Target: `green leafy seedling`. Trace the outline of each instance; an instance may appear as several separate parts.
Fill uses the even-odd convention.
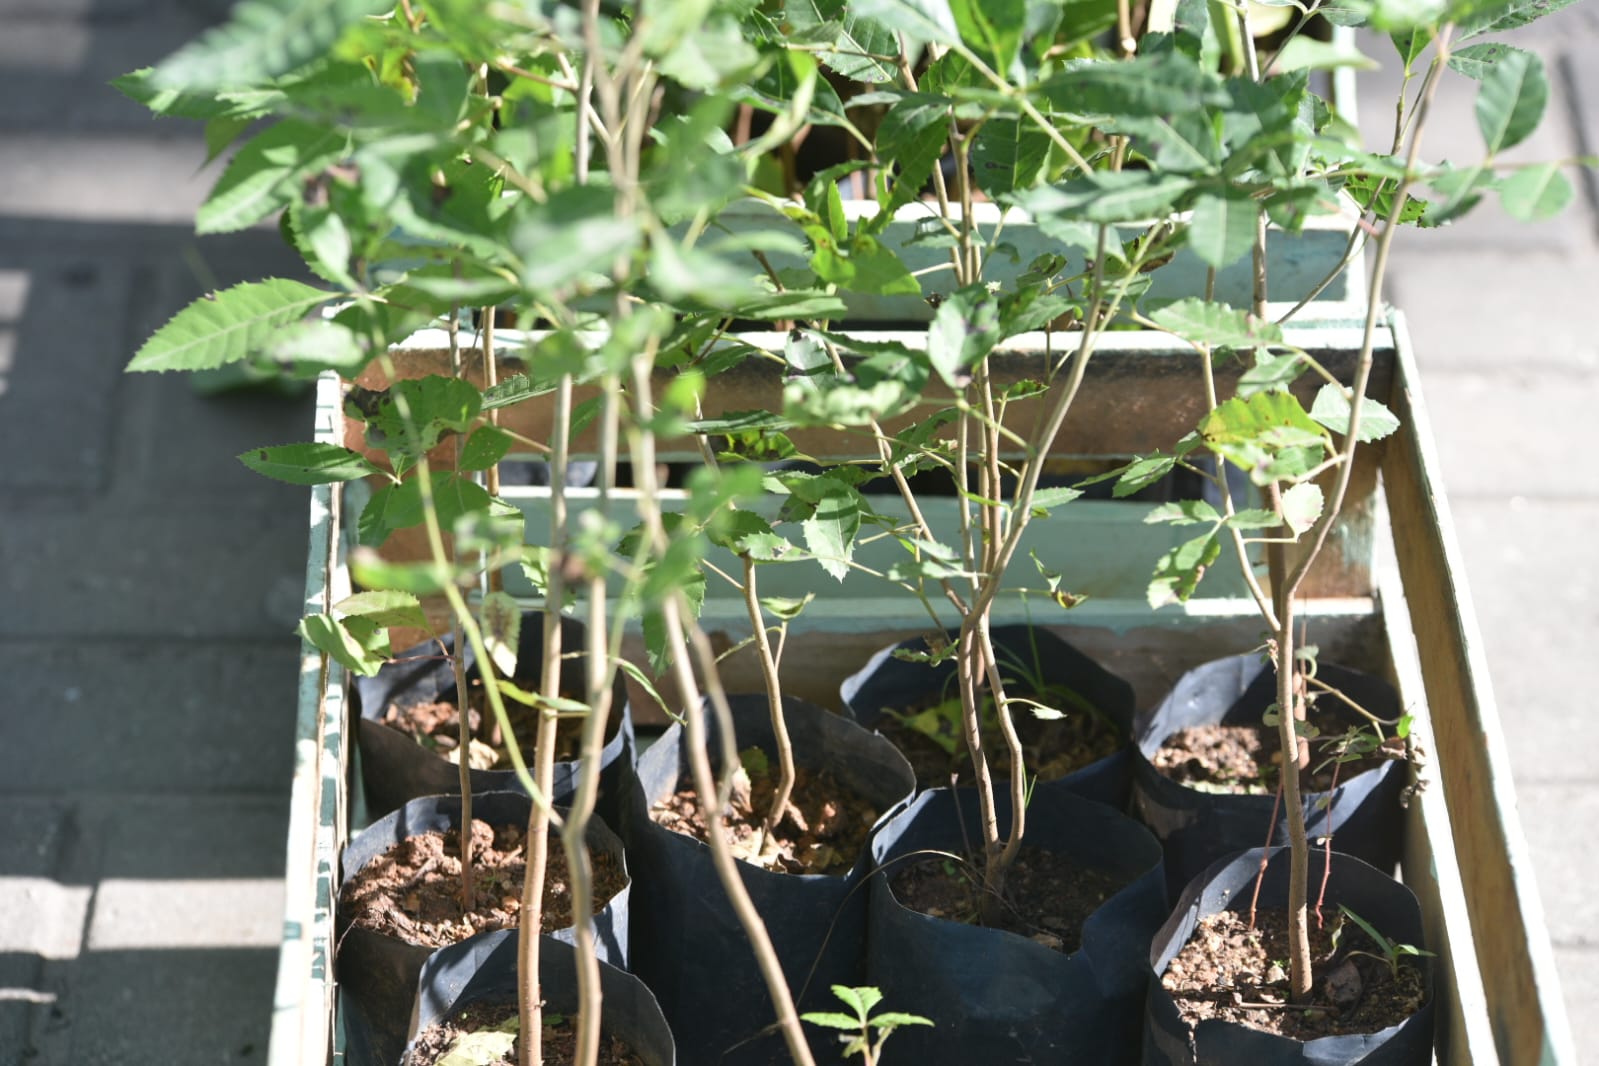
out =
[[[882,999],[880,989],[871,986],[855,988],[833,984],[832,990],[836,997],[855,1011],[854,1015],[838,1012],[813,1012],[802,1015],[804,1022],[844,1031],[839,1038],[844,1045],[843,1055],[846,1060],[858,1054],[864,1066],[876,1066],[888,1036],[899,1027],[910,1025],[934,1025],[932,1021],[922,1016],[901,1012],[883,1012],[872,1016],[871,1011]]]
[[[1381,954],[1359,950],[1350,950],[1350,955],[1363,955],[1383,962],[1389,967],[1391,976],[1397,981],[1401,959],[1407,957],[1436,957],[1433,953],[1406,943],[1399,943],[1386,938],[1368,922],[1357,915],[1346,906],[1340,905],[1341,912],[1352,921],[1379,947]],[[1341,924],[1334,936],[1334,946],[1336,947],[1342,928]]]

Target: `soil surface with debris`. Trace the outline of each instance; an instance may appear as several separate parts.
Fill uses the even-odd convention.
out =
[[[1314,913],[1310,918],[1314,986],[1310,1003],[1289,1005],[1287,913],[1280,910],[1261,910],[1251,931],[1246,914],[1226,911],[1202,919],[1187,945],[1174,957],[1161,977],[1162,986],[1172,994],[1185,1021],[1192,1026],[1205,1019],[1228,1020],[1303,1041],[1333,1035],[1372,1033],[1398,1024],[1422,1006],[1426,992],[1421,971],[1411,961],[1402,959],[1395,977],[1379,949],[1359,927],[1339,913],[1326,914],[1323,928],[1318,929]],[[1342,924],[1336,949],[1333,933]],[[1376,959],[1353,951],[1372,952]]]
[[[403,1066],[432,1066],[452,1051],[465,1049],[457,1046],[464,1040],[475,1044],[473,1062],[486,1066],[516,1066],[519,1023],[516,1004],[495,1004],[470,1007],[420,1033]],[[575,1060],[577,1039],[572,1017],[546,1014],[543,1027],[542,1053],[546,1066],[568,1066]],[[643,1066],[643,1061],[620,1041],[602,1032],[598,1060],[599,1066]],[[497,1058],[491,1056],[504,1045]]]
[[[985,924],[1024,936],[1054,950],[1069,954],[1080,948],[1082,924],[1090,914],[1129,882],[1125,879],[1082,865],[1059,853],[1023,846],[1006,877],[1004,905],[993,922],[981,923],[982,858],[976,854],[964,862],[938,857],[904,863],[889,878],[895,896],[905,907],[930,916],[973,924]]]
[[[761,867],[787,873],[837,875],[851,870],[880,812],[862,797],[840,783],[831,770],[814,771],[798,766],[787,812],[768,839],[763,827],[777,788],[775,767],[751,776],[744,768],[736,773],[734,791],[725,824],[728,839],[738,857]],[[649,816],[662,827],[704,842],[708,836],[696,790],[684,786],[653,806]]]
[[[1207,791],[1238,794],[1270,794],[1276,790],[1282,756],[1278,727],[1261,724],[1214,724],[1178,730],[1165,739],[1150,761],[1161,774],[1181,784]],[[1340,765],[1333,762],[1335,738],[1352,724],[1335,716],[1313,717],[1312,722],[1324,733],[1310,742],[1310,764],[1300,770],[1300,789],[1317,792],[1331,791],[1336,782],[1341,783],[1389,761],[1383,752],[1391,750],[1395,757],[1404,758],[1403,741],[1393,738],[1385,742],[1384,748]]]
[[[461,865],[457,831],[431,831],[405,839],[368,864],[345,885],[341,893],[341,909],[353,924],[419,946],[438,947],[456,943],[476,933],[518,926],[526,867],[525,828],[517,826],[494,827],[474,818],[472,832],[475,907],[470,913],[462,913]],[[565,856],[557,833],[552,831],[543,899],[542,930],[548,933],[574,924]],[[593,850],[594,910],[596,914],[628,884],[619,864],[611,855]]]
[[[410,736],[420,745],[459,765],[459,709],[455,702],[441,700],[401,706],[391,703],[379,719],[382,724]],[[471,733],[469,766],[477,770],[508,770],[514,768],[507,746],[496,738],[494,729],[484,727],[485,721],[492,727],[493,715],[481,686],[472,682],[468,723]],[[540,712],[507,697],[504,701],[505,709],[524,762],[530,765],[534,759]],[[580,755],[583,720],[577,716],[558,721],[555,760],[574,761]],[[607,726],[607,741],[617,732],[620,719],[619,709],[613,708]]]
[[[919,788],[950,787],[952,776],[960,787],[974,784],[971,756],[959,722],[959,702],[927,703],[906,711],[885,711],[874,727],[903,753],[913,768]],[[1012,713],[1028,770],[1042,781],[1053,781],[1116,752],[1125,742],[1111,721],[1096,712],[1066,709],[1063,719],[1041,719],[1034,714],[1030,704],[1013,701]],[[991,701],[986,700],[983,721],[984,749],[995,776],[1008,776],[1009,755]]]

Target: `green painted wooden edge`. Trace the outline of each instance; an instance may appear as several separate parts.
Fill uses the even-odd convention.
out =
[[[268,1066],[299,1066],[330,1061],[333,1050],[333,912],[343,795],[345,740],[343,669],[307,642],[302,643],[296,722],[296,737],[285,869],[284,917],[267,1058]],[[343,568],[343,547],[338,541],[338,485],[315,486],[310,493],[310,537],[305,586],[305,610],[312,613],[327,610]],[[331,443],[342,440],[341,390],[337,376],[330,373],[318,379],[315,424],[317,442]]]

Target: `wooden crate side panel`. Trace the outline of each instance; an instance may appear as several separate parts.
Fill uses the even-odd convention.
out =
[[[1509,764],[1450,514],[1437,477],[1438,463],[1402,321],[1395,324],[1399,362],[1391,405],[1404,427],[1389,444],[1383,470],[1394,540],[1429,706],[1435,709],[1435,756],[1448,805],[1455,849],[1461,859],[1465,903],[1486,992],[1487,1009],[1500,1061],[1506,1064],[1576,1063],[1527,846],[1518,822]]]
[[[1489,1020],[1488,1004],[1476,955],[1444,789],[1438,787],[1436,766],[1425,766],[1415,775],[1422,786],[1409,803],[1402,868],[1405,881],[1421,900],[1427,949],[1436,954],[1438,1026],[1436,1040],[1436,1061],[1443,1066],[1489,1066],[1499,1061]],[[1407,714],[1413,715],[1412,736],[1425,752],[1435,750],[1435,732],[1415,639],[1407,624],[1410,612],[1390,543],[1376,559],[1378,588],[1382,612],[1393,623],[1384,627],[1392,679]]]

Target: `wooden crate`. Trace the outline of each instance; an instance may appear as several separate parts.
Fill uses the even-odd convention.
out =
[[[1438,1062],[1453,1064],[1575,1063],[1525,841],[1516,819],[1509,767],[1446,503],[1437,488],[1437,462],[1402,319],[1382,329],[1371,391],[1400,415],[1401,429],[1362,459],[1349,509],[1305,591],[1310,636],[1327,657],[1387,674],[1396,684],[1433,761],[1423,775],[1430,784],[1410,807],[1404,877],[1423,900],[1431,948],[1440,954]],[[1032,545],[1048,566],[1067,571],[1066,586],[1091,590],[1092,599],[1068,613],[1041,602],[1024,611],[1007,602],[1000,616],[1046,622],[1134,683],[1141,707],[1155,701],[1183,670],[1208,659],[1258,646],[1262,623],[1236,583],[1208,582],[1188,605],[1151,612],[1143,600],[1144,582],[1170,531],[1142,523],[1148,505],[1075,502],[1034,528]],[[303,666],[286,916],[270,1060],[273,1066],[328,1061],[336,1044],[331,935],[337,854],[352,824],[346,747],[349,725],[344,672],[307,645]],[[1171,444],[1198,417],[1199,378],[1193,354],[1164,334],[1108,334],[1094,358],[1079,406],[1053,450],[1062,455],[1120,455]],[[781,592],[790,579],[832,594],[812,606],[795,625],[784,666],[791,691],[836,707],[838,683],[877,647],[928,628],[920,609],[853,579],[834,589],[814,565],[794,566],[792,576],[763,571],[763,592]],[[361,486],[314,490],[307,609],[322,610],[349,589],[345,561]],[[1289,337],[1347,379],[1358,344],[1359,296],[1346,288],[1317,303]],[[775,375],[753,364],[708,411],[762,408],[780,385]],[[731,644],[749,633],[741,603],[726,594],[707,599],[705,623]],[[318,388],[317,439],[344,442],[340,384],[329,377]],[[443,335],[422,333],[397,353],[406,374],[436,368]],[[1044,357],[1042,337],[1013,339],[1001,363],[1013,374]],[[513,489],[504,492],[528,513],[534,539],[548,512],[545,492]],[[725,674],[733,691],[759,687],[751,662],[728,659]],[[532,406],[518,430],[547,437],[547,414]],[[840,454],[823,436],[809,443],[821,454]]]

